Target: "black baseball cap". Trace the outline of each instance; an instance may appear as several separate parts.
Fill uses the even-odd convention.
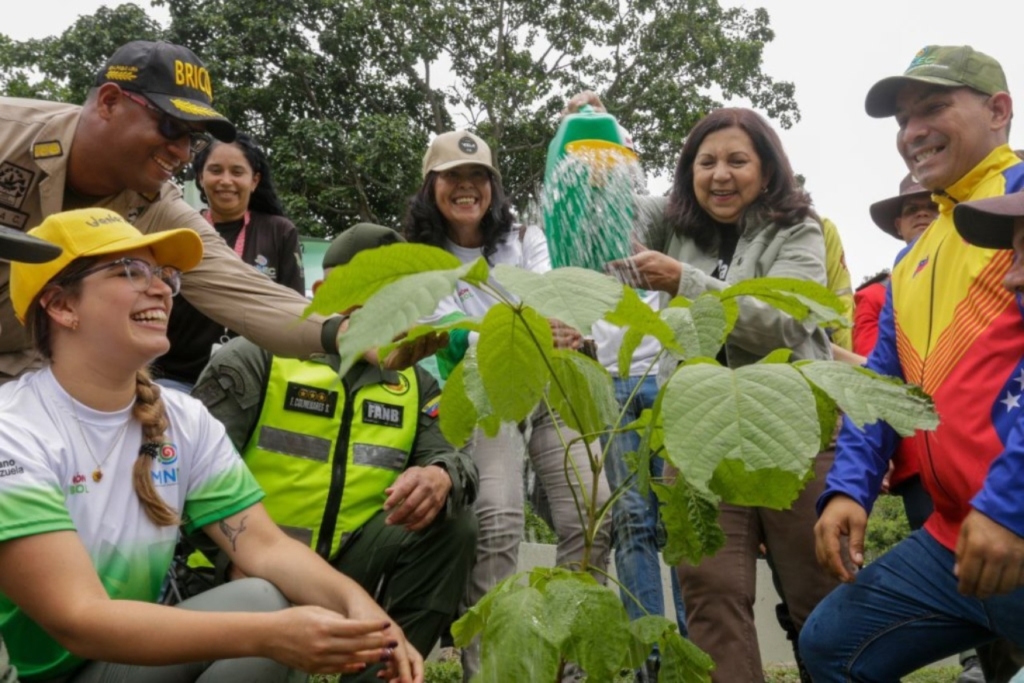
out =
[[[201,60],[189,48],[162,41],[157,42],[140,40],[130,42],[119,48],[97,73],[95,85],[99,86],[109,82],[115,83],[125,90],[142,94],[160,110],[177,119],[205,124],[206,129],[216,138],[224,142],[233,142],[236,136],[236,129],[228,119],[212,108],[213,97],[210,74]]]
[[[29,263],[45,263],[58,257],[62,252],[61,247],[43,240],[30,236],[18,230],[6,227],[0,226],[0,259],[10,261]]]

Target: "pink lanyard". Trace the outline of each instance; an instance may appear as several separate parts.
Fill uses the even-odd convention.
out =
[[[244,214],[242,226],[239,233],[234,246],[234,250],[239,258],[243,258],[244,247],[246,240],[247,228],[250,222],[250,212],[247,210]],[[207,210],[201,213],[211,226],[214,224],[209,211]]]

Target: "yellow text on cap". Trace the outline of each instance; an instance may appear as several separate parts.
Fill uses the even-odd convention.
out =
[[[212,100],[212,89],[210,77],[207,68],[179,60],[175,60],[175,81],[176,85],[189,87],[200,91],[206,94],[208,98]]]

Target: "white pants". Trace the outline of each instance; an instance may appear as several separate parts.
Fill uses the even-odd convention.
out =
[[[573,445],[570,454],[580,475],[579,481],[571,466],[567,479],[565,452],[555,424],[543,403],[530,417],[529,440],[525,442],[518,425],[504,424],[496,437],[490,439],[479,429],[474,436],[471,453],[479,472],[479,492],[474,506],[479,520],[479,531],[475,566],[471,574],[464,601],[466,607],[473,605],[496,584],[515,573],[518,562],[518,552],[524,529],[523,453],[524,449],[547,494],[557,538],[556,564],[563,566],[581,561],[584,553],[585,530],[575,500],[583,502],[579,482],[589,498],[593,492],[593,475],[585,446],[581,441]],[[588,564],[603,570],[607,569],[610,545],[610,514],[596,536]],[[463,651],[464,681],[477,673],[480,666],[480,650],[478,641]],[[595,509],[599,509],[611,496],[603,471],[599,476]],[[566,443],[579,435],[559,420],[559,425]],[[595,576],[603,582],[601,574]]]

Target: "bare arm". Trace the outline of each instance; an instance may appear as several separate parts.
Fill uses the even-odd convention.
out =
[[[100,582],[88,554],[74,531],[57,531],[0,542],[0,589],[65,648],[84,659],[143,665],[155,665],[260,655],[271,657],[293,667],[311,671],[358,671],[351,663],[378,661],[389,638],[381,632],[382,623],[364,624],[343,619],[324,610],[306,608],[267,613],[198,612],[129,600],[111,600]],[[333,644],[314,657],[313,642],[303,646],[300,637]],[[363,651],[361,659],[352,655],[352,651]]]
[[[300,605],[318,605],[349,618],[371,624],[389,624],[382,632],[394,654],[391,671],[404,683],[423,680],[423,658],[406,639],[401,629],[360,585],[332,567],[307,546],[285,535],[270,518],[261,502],[238,513],[202,528],[230,558],[232,563],[247,576],[263,578],[275,585],[291,602]]]

